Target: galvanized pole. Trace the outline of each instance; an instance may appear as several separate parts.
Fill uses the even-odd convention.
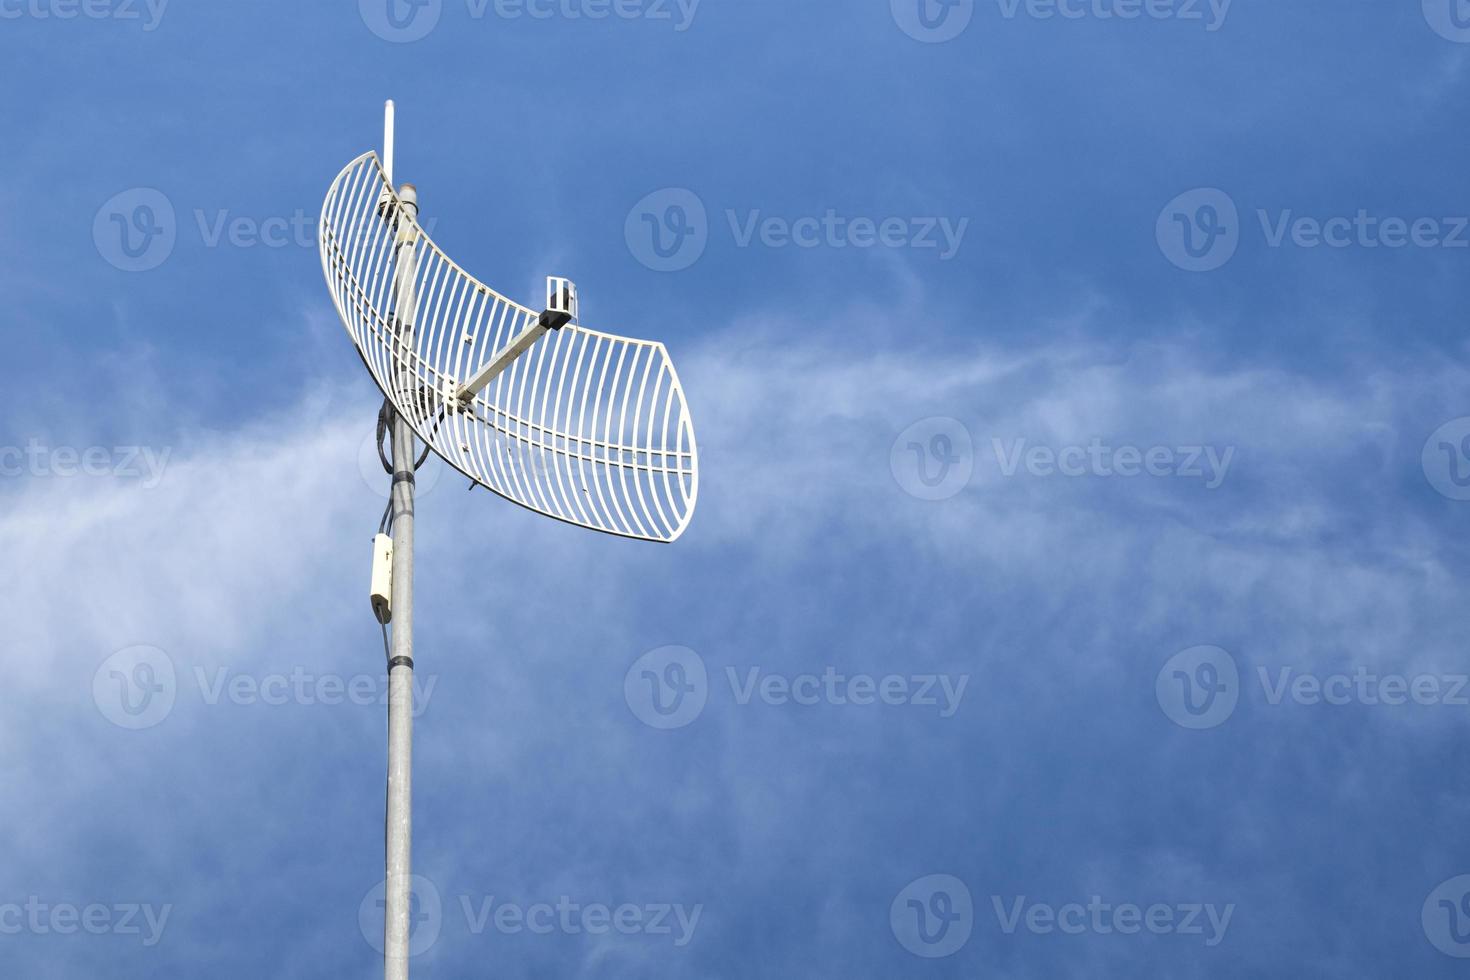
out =
[[[389,675],[389,720],[388,775],[385,839],[386,859],[385,898],[385,980],[408,980],[411,931],[412,873],[411,854],[412,806],[412,745],[414,704],[413,617],[414,479],[414,435],[406,419],[395,410],[392,417],[391,458],[393,472],[391,492],[393,552],[391,597],[392,623]],[[415,242],[404,221],[396,234],[398,253],[395,296],[398,339],[406,348],[412,349],[414,298]],[[390,100],[385,111],[385,171],[392,187],[394,108]],[[416,386],[412,372],[406,369],[394,384]],[[413,403],[417,393],[411,388],[399,394]],[[387,217],[396,223],[405,216],[394,214]]]
[[[389,727],[386,838],[385,980],[408,980],[412,890],[411,849],[412,807],[412,750],[414,702],[413,678],[412,603],[414,528],[414,436],[403,416],[394,413],[392,432],[392,458],[393,470],[392,501],[393,523],[392,638],[389,668]]]

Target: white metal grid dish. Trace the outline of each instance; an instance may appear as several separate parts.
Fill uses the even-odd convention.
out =
[[[349,163],[330,187],[322,209],[320,243],[324,273],[342,321],[377,384],[422,441],[456,470],[510,501],[568,523],[629,538],[663,542],[675,541],[689,525],[698,495],[698,463],[694,432],[678,375],[663,345],[590,330],[575,321],[543,337],[471,399],[458,397],[465,382],[542,315],[513,302],[461,269],[427,236],[391,186],[376,153],[370,152]]]

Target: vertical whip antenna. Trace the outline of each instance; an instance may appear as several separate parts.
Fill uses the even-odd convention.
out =
[[[384,153],[383,164],[388,183],[393,187],[394,163],[395,126],[395,105],[392,99],[386,101],[385,107],[384,130]]]

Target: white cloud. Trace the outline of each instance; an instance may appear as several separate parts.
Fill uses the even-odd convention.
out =
[[[602,807],[597,824],[643,833],[654,818],[698,823],[718,812],[748,873],[782,861],[790,814],[808,811],[824,789],[769,764],[774,757],[809,763],[892,744],[894,731],[868,717],[843,718],[841,739],[796,714],[711,708],[695,730],[708,770],[669,776],[651,771],[683,742],[650,740],[620,705],[622,671],[643,649],[704,635],[713,675],[732,662],[796,670],[814,662],[957,670],[1010,678],[1008,690],[977,682],[970,697],[995,716],[960,721],[996,733],[1015,714],[1074,710],[1056,676],[1062,659],[1072,685],[1107,680],[1150,693],[1155,669],[1181,647],[1248,636],[1247,662],[1389,664],[1400,670],[1453,668],[1465,624],[1456,573],[1444,563],[1432,508],[1405,506],[1403,486],[1419,487],[1418,445],[1470,386],[1460,370],[1409,364],[1330,382],[1264,369],[1218,369],[1179,347],[1109,352],[1090,345],[909,351],[847,349],[841,335],[767,323],[720,334],[681,362],[706,462],[700,513],[675,550],[623,542],[553,524],[481,493],[464,494],[451,474],[426,499],[419,520],[421,669],[442,678],[420,757],[427,779],[536,782],[548,794],[570,792],[544,759],[580,767],[586,787],[654,779],[648,794]],[[188,772],[229,757],[242,787],[276,778],[280,757],[322,730],[296,713],[262,716],[184,705],[157,731],[114,730],[90,705],[92,671],[114,650],[141,642],[167,649],[184,675],[194,667],[370,673],[382,665],[365,598],[368,547],[382,498],[359,474],[358,454],[377,407],[359,383],[230,433],[193,432],[177,440],[164,481],[154,490],[108,480],[44,479],[9,486],[0,531],[10,568],[7,712],[0,724],[0,757],[17,765],[37,751],[30,733],[47,726],[47,751],[69,761],[60,775],[30,766],[11,781],[5,807],[25,806],[29,874],[98,832],[89,797],[127,798],[130,787],[156,785],[159,761]],[[987,454],[991,436],[1057,445],[1099,436],[1117,444],[1230,444],[1240,453],[1230,479],[1214,492],[1178,480],[1003,477]],[[970,487],[948,501],[924,502],[904,494],[888,469],[891,441],[913,420],[952,415],[971,429],[980,458]],[[474,822],[442,828],[449,845],[422,865],[451,892],[486,828]],[[535,899],[609,872],[582,868],[567,881],[512,854],[498,873]],[[699,901],[666,866],[612,877],[638,900]],[[369,765],[382,719],[374,708],[332,716]],[[160,817],[144,799],[105,816],[119,832],[146,835]],[[867,817],[835,817],[831,861]],[[207,820],[222,798],[216,790],[174,821]],[[281,813],[256,832],[290,836],[292,819]],[[322,764],[336,766],[341,747],[324,745]],[[954,731],[911,730],[920,744]],[[811,583],[809,568],[841,577]],[[162,862],[170,843],[151,840]]]

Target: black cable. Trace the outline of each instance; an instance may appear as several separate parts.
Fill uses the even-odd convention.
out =
[[[386,397],[379,413],[375,441],[378,455],[385,472],[391,475],[393,471],[392,466],[384,452],[383,443],[384,437],[388,430],[389,417],[392,410],[390,401]]]
[[[388,435],[394,412],[391,400],[385,397],[378,416],[375,441],[377,453],[385,473],[394,476],[394,470],[384,447],[384,437]],[[379,533],[391,536],[393,524],[393,512],[392,485],[390,484],[389,498],[379,525]],[[431,445],[426,440],[423,450],[413,466],[413,471],[417,472],[425,465],[431,452]],[[429,432],[430,438],[436,433],[446,417],[448,406],[444,405],[439,411]]]
[[[387,433],[392,412],[391,402],[386,398],[380,410],[377,429],[376,442],[378,455],[385,472],[391,475],[394,471],[382,444]],[[431,446],[426,442],[422,452],[412,468],[416,472],[424,466],[431,452]],[[429,432],[430,438],[436,433],[445,419],[447,410],[447,406],[440,409]]]

